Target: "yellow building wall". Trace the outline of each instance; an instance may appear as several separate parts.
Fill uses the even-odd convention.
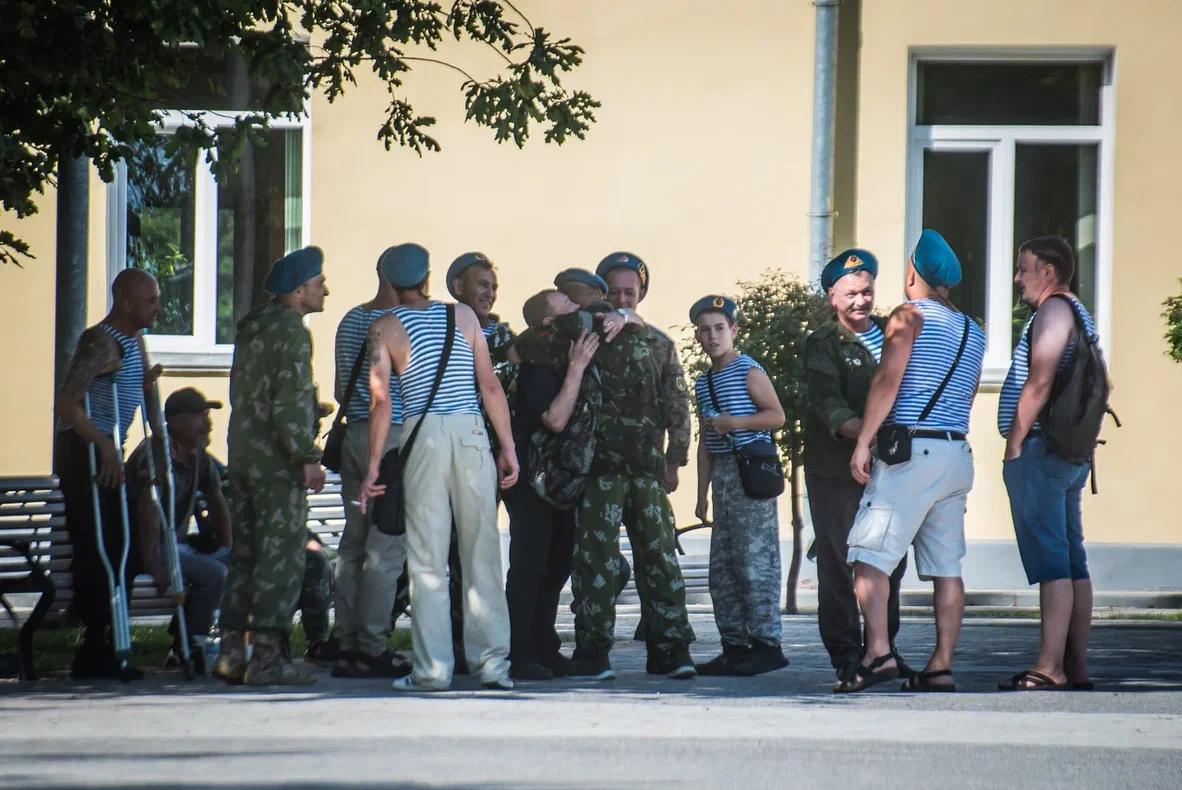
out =
[[[1177,543],[1182,536],[1171,492],[1177,485],[1170,444],[1182,431],[1182,367],[1165,357],[1161,301],[1178,290],[1182,265],[1163,253],[1173,246],[1180,202],[1169,186],[1182,180],[1182,159],[1175,155],[1182,104],[1178,91],[1164,87],[1175,82],[1179,71],[1164,53],[1182,38],[1182,4],[1169,0],[1134,0],[1118,3],[1101,0],[966,0],[952,4],[938,0],[896,0],[862,3],[861,91],[857,173],[859,242],[881,252],[880,293],[884,303],[900,300],[903,253],[910,240],[904,239],[909,51],[914,47],[1109,47],[1115,49],[1116,128],[1112,278],[1111,317],[1111,337],[1104,338],[1115,388],[1111,403],[1125,423],[1120,430],[1110,424],[1103,433],[1108,443],[1098,451],[1099,496],[1084,495],[1085,534],[1093,541],[1136,543]],[[971,424],[978,480],[969,501],[968,532],[969,539],[1013,539],[1000,467],[1004,446],[994,427],[998,396],[988,392],[979,396]]]

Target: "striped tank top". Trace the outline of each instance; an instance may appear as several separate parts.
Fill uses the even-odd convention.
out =
[[[1020,394],[1029,374],[1029,354],[1030,328],[1036,313],[1027,318],[1018,343],[1014,350],[1012,362],[1000,392],[998,414],[998,429],[1002,436],[1007,436],[1014,420]],[[1068,297],[1076,314],[1082,322],[1089,337],[1094,342],[1099,342],[1093,318],[1083,304],[1073,295],[1063,294]],[[1078,340],[1070,340],[1058,365],[1060,370],[1067,364]],[[1036,429],[1040,427],[1037,422],[1031,429]]]
[[[713,377],[715,392],[722,411],[734,416],[748,416],[758,413],[758,408],[752,399],[747,384],[747,376],[750,369],[765,370],[753,359],[745,354],[741,354],[720,371],[715,371]],[[722,437],[706,429],[703,434],[708,449],[711,454],[729,454],[732,448],[742,446],[761,439],[771,440],[770,432],[762,431],[736,430]],[[707,374],[703,373],[696,379],[695,394],[700,414],[707,417],[716,416],[721,412],[711,399]]]
[[[416,309],[401,307],[395,308],[393,314],[399,318],[409,337],[411,350],[408,365],[402,374],[397,376],[401,389],[404,418],[423,415],[443,350],[447,317],[445,303],[433,301],[427,309]],[[481,410],[476,388],[473,352],[457,325],[454,331],[455,338],[448,365],[430,410],[434,414],[480,414]]]
[[[487,339],[493,336],[497,332],[498,323],[494,321],[482,327],[482,334]]]
[[[878,325],[872,321],[870,327],[867,331],[856,333],[857,337],[864,347],[869,351],[876,363],[881,362],[881,357],[884,338],[884,332]]]
[[[886,422],[919,428],[967,433],[972,402],[979,383],[985,350],[985,334],[974,320],[969,319],[969,333],[963,354],[951,379],[927,418],[919,425],[919,417],[952,365],[964,333],[964,314],[949,308],[932,298],[909,302],[923,314],[924,320],[920,333],[916,339],[893,406]]]
[[[137,337],[124,334],[104,322],[97,325],[119,344],[122,355],[121,367],[118,372],[97,377],[87,390],[89,396],[91,419],[102,433],[117,439],[121,445],[125,442],[129,425],[134,420],[137,408],[142,407],[144,377],[143,362]],[[112,382],[117,386],[119,435],[114,437],[115,412]]]
[[[342,398],[358,354],[366,341],[370,324],[395,308],[368,310],[360,305],[350,310],[342,319],[336,332],[335,349],[336,375]],[[370,406],[369,381],[370,363],[367,355],[361,363],[354,391],[348,404],[342,405],[345,417],[349,423],[359,422],[368,420]],[[389,386],[392,424],[401,424],[403,420],[401,395],[396,376],[392,375]]]

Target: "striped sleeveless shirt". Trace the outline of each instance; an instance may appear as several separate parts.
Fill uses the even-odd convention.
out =
[[[125,442],[129,425],[135,417],[136,411],[143,404],[143,385],[144,377],[143,362],[137,338],[122,333],[104,322],[97,325],[119,344],[122,354],[122,365],[118,372],[97,377],[87,390],[90,403],[91,419],[101,432],[116,439],[121,445]],[[114,436],[115,414],[112,383],[116,383],[119,405],[118,418],[120,430],[118,438]]]
[[[985,335],[975,321],[969,320],[969,333],[963,354],[951,379],[926,420],[920,426],[919,416],[946,375],[954,360],[964,332],[964,314],[949,308],[932,298],[909,302],[923,314],[924,322],[915,342],[892,409],[885,422],[920,428],[968,433],[970,409],[980,378],[985,350]]]
[[[878,324],[872,321],[869,329],[864,332],[855,333],[857,337],[864,347],[869,351],[876,363],[881,362],[881,356],[885,336],[883,331]]]
[[[747,376],[750,369],[765,370],[752,357],[741,354],[720,371],[716,371],[713,377],[715,390],[721,410],[734,416],[748,416],[758,413],[758,408],[752,399],[747,384]],[[724,438],[706,429],[703,434],[709,452],[716,455],[729,454],[733,447],[739,447],[761,439],[771,440],[771,432],[742,430],[732,432]],[[720,412],[711,399],[707,374],[703,373],[696,379],[695,392],[700,414],[704,416],[717,416]]]
[[[1007,436],[1014,420],[1020,394],[1029,374],[1029,356],[1030,328],[1037,313],[1033,313],[1025,323],[1018,343],[1014,350],[1012,362],[1000,392],[998,414],[998,429],[1002,436]],[[1082,322],[1089,337],[1095,343],[1098,339],[1094,319],[1083,304],[1074,295],[1064,294],[1069,299],[1076,314]],[[1067,364],[1078,340],[1074,339],[1069,342],[1059,363],[1060,370]],[[1032,430],[1041,428],[1036,420]]]
[[[404,419],[421,415],[426,411],[426,405],[444,346],[446,322],[446,305],[441,302],[432,302],[429,307],[422,309],[399,307],[393,310],[408,334],[411,348],[409,362],[404,372],[398,376],[402,396]],[[454,331],[455,337],[448,365],[430,410],[434,414],[482,414],[476,388],[473,351],[457,325]]]
[[[374,321],[395,309],[368,310],[359,305],[350,310],[341,320],[336,333],[335,348],[336,376],[343,394],[358,354],[366,341],[369,328]],[[345,417],[349,423],[368,421],[370,402],[369,383],[370,363],[367,356],[362,361],[354,391],[348,404],[342,405]],[[401,424],[403,420],[401,393],[396,376],[391,375],[389,389],[392,424]]]

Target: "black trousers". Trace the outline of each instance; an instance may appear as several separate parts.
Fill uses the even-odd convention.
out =
[[[818,580],[818,623],[821,636],[834,668],[840,670],[861,657],[863,650],[863,634],[853,582],[853,570],[846,562],[848,537],[865,487],[850,479],[829,478],[806,473],[810,509],[815,533]],[[892,649],[899,627],[899,584],[906,570],[907,560],[905,556],[890,577],[890,596],[888,606],[888,631]]]
[[[72,430],[57,433],[55,446],[56,472],[58,476],[66,510],[66,525],[73,548],[71,567],[73,578],[73,611],[86,629],[85,642],[109,642],[108,630],[112,622],[108,578],[101,561],[97,542],[88,453],[88,443]],[[99,506],[103,525],[104,545],[113,570],[117,572],[119,559],[123,544],[120,502],[120,489],[99,486]],[[130,596],[132,583],[142,565],[135,531],[131,528],[126,577],[127,591]]]
[[[537,660],[558,652],[561,643],[555,628],[560,594],[570,575],[575,533],[575,510],[559,511],[539,497],[527,480],[522,479],[504,498],[510,518],[510,544],[506,591],[511,633],[510,660]]]

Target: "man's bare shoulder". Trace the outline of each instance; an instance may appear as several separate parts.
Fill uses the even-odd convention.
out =
[[[371,340],[383,342],[393,342],[406,337],[405,327],[395,313],[388,313],[372,321],[367,332]]]

